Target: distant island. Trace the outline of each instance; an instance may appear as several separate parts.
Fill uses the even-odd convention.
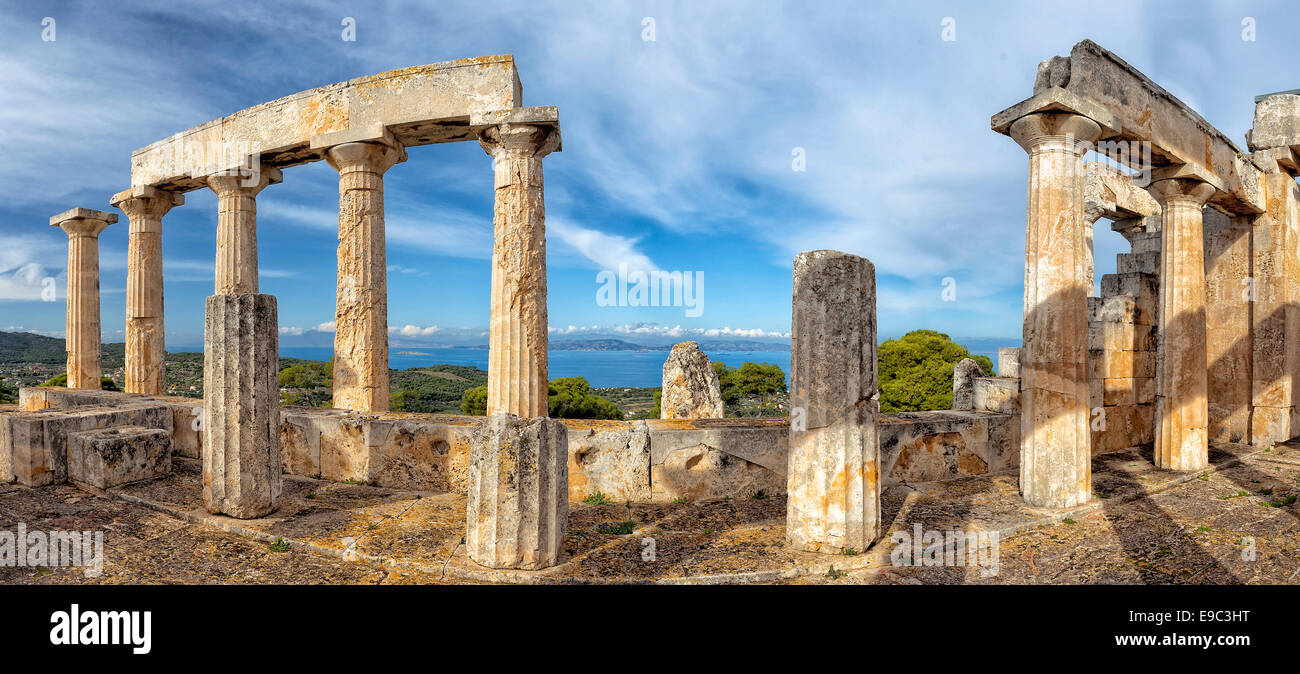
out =
[[[670,351],[673,343],[657,344],[639,344],[612,338],[600,339],[554,339],[549,342],[549,350],[564,351]],[[753,340],[696,340],[703,351],[732,352],[765,352],[788,351],[790,347],[789,341],[777,342],[765,342]]]

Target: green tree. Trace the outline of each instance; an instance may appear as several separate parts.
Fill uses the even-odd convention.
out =
[[[775,364],[746,362],[737,368],[732,368],[719,361],[713,361],[712,366],[719,379],[720,391],[728,416],[767,416],[781,413],[779,405],[787,391],[786,374]]]
[[[482,416],[486,414],[487,385],[467,389],[462,395],[461,408],[461,413],[467,415],[473,415]]]
[[[67,372],[62,372],[47,380],[42,386],[63,387],[67,387]],[[110,377],[104,376],[101,379],[101,390],[110,391],[120,391],[120,388]]]
[[[563,377],[551,381],[548,388],[548,415],[553,418],[622,419],[624,414],[615,404],[606,399],[591,392],[589,383],[584,377]],[[466,390],[462,397],[461,412],[467,415],[486,415],[487,386],[480,386]]]
[[[16,392],[6,384],[4,382],[4,377],[0,375],[0,404],[9,404],[17,402]]]
[[[987,356],[971,355],[966,348],[953,342],[948,335],[932,330],[914,330],[897,339],[884,341],[879,350],[880,412],[898,412],[951,409],[953,373],[955,365],[964,358],[973,358],[987,375],[993,371],[992,362]]]

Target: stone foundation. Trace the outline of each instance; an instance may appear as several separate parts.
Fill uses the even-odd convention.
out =
[[[165,430],[128,426],[70,433],[67,442],[68,476],[70,480],[105,489],[133,482],[166,476],[171,470],[171,447],[170,434]]]

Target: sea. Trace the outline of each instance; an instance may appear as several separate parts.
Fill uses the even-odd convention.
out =
[[[662,384],[662,366],[668,354],[668,350],[646,351],[599,351],[560,350],[549,352],[549,378],[576,376],[585,377],[592,387],[654,387]],[[404,369],[442,364],[473,366],[486,370],[488,365],[488,350],[480,348],[451,348],[395,347],[390,350],[389,368]],[[747,362],[776,364],[790,377],[790,351],[706,351],[710,360],[722,362],[731,367],[738,367]],[[324,361],[333,356],[333,348],[328,346],[281,346],[279,356]],[[994,350],[972,350],[972,353],[987,355],[996,364],[998,353]],[[183,351],[202,351],[201,347],[178,347],[168,350]]]

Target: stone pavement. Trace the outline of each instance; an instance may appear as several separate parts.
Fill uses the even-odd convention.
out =
[[[1170,583],[1216,584],[1300,582],[1300,504],[1291,498],[1300,492],[1300,447],[1291,444],[1261,451],[1237,444],[1212,447],[1209,471],[1178,474],[1153,468],[1150,451],[1107,454],[1093,459],[1095,500],[1069,511],[1028,508],[1019,497],[1011,474],[889,488],[881,500],[887,535],[864,554],[822,555],[789,550],[784,544],[784,497],[771,497],[661,504],[572,502],[563,565],[541,571],[490,570],[473,564],[463,550],[465,499],[463,495],[411,492],[285,476],[282,507],[264,519],[239,520],[207,513],[201,506],[199,464],[193,459],[176,459],[172,476],[95,494],[69,485],[42,487],[0,486],[0,531],[15,529],[105,530],[105,568],[102,576],[88,579],[80,570],[0,567],[0,583],[318,583],[343,584],[444,583],[939,583],[943,584]],[[998,531],[1001,536],[998,574],[986,578],[977,567],[891,567],[889,534],[909,530],[918,523],[928,530]],[[1257,558],[1246,562],[1241,552],[1252,537]],[[631,533],[616,527],[630,521]]]

